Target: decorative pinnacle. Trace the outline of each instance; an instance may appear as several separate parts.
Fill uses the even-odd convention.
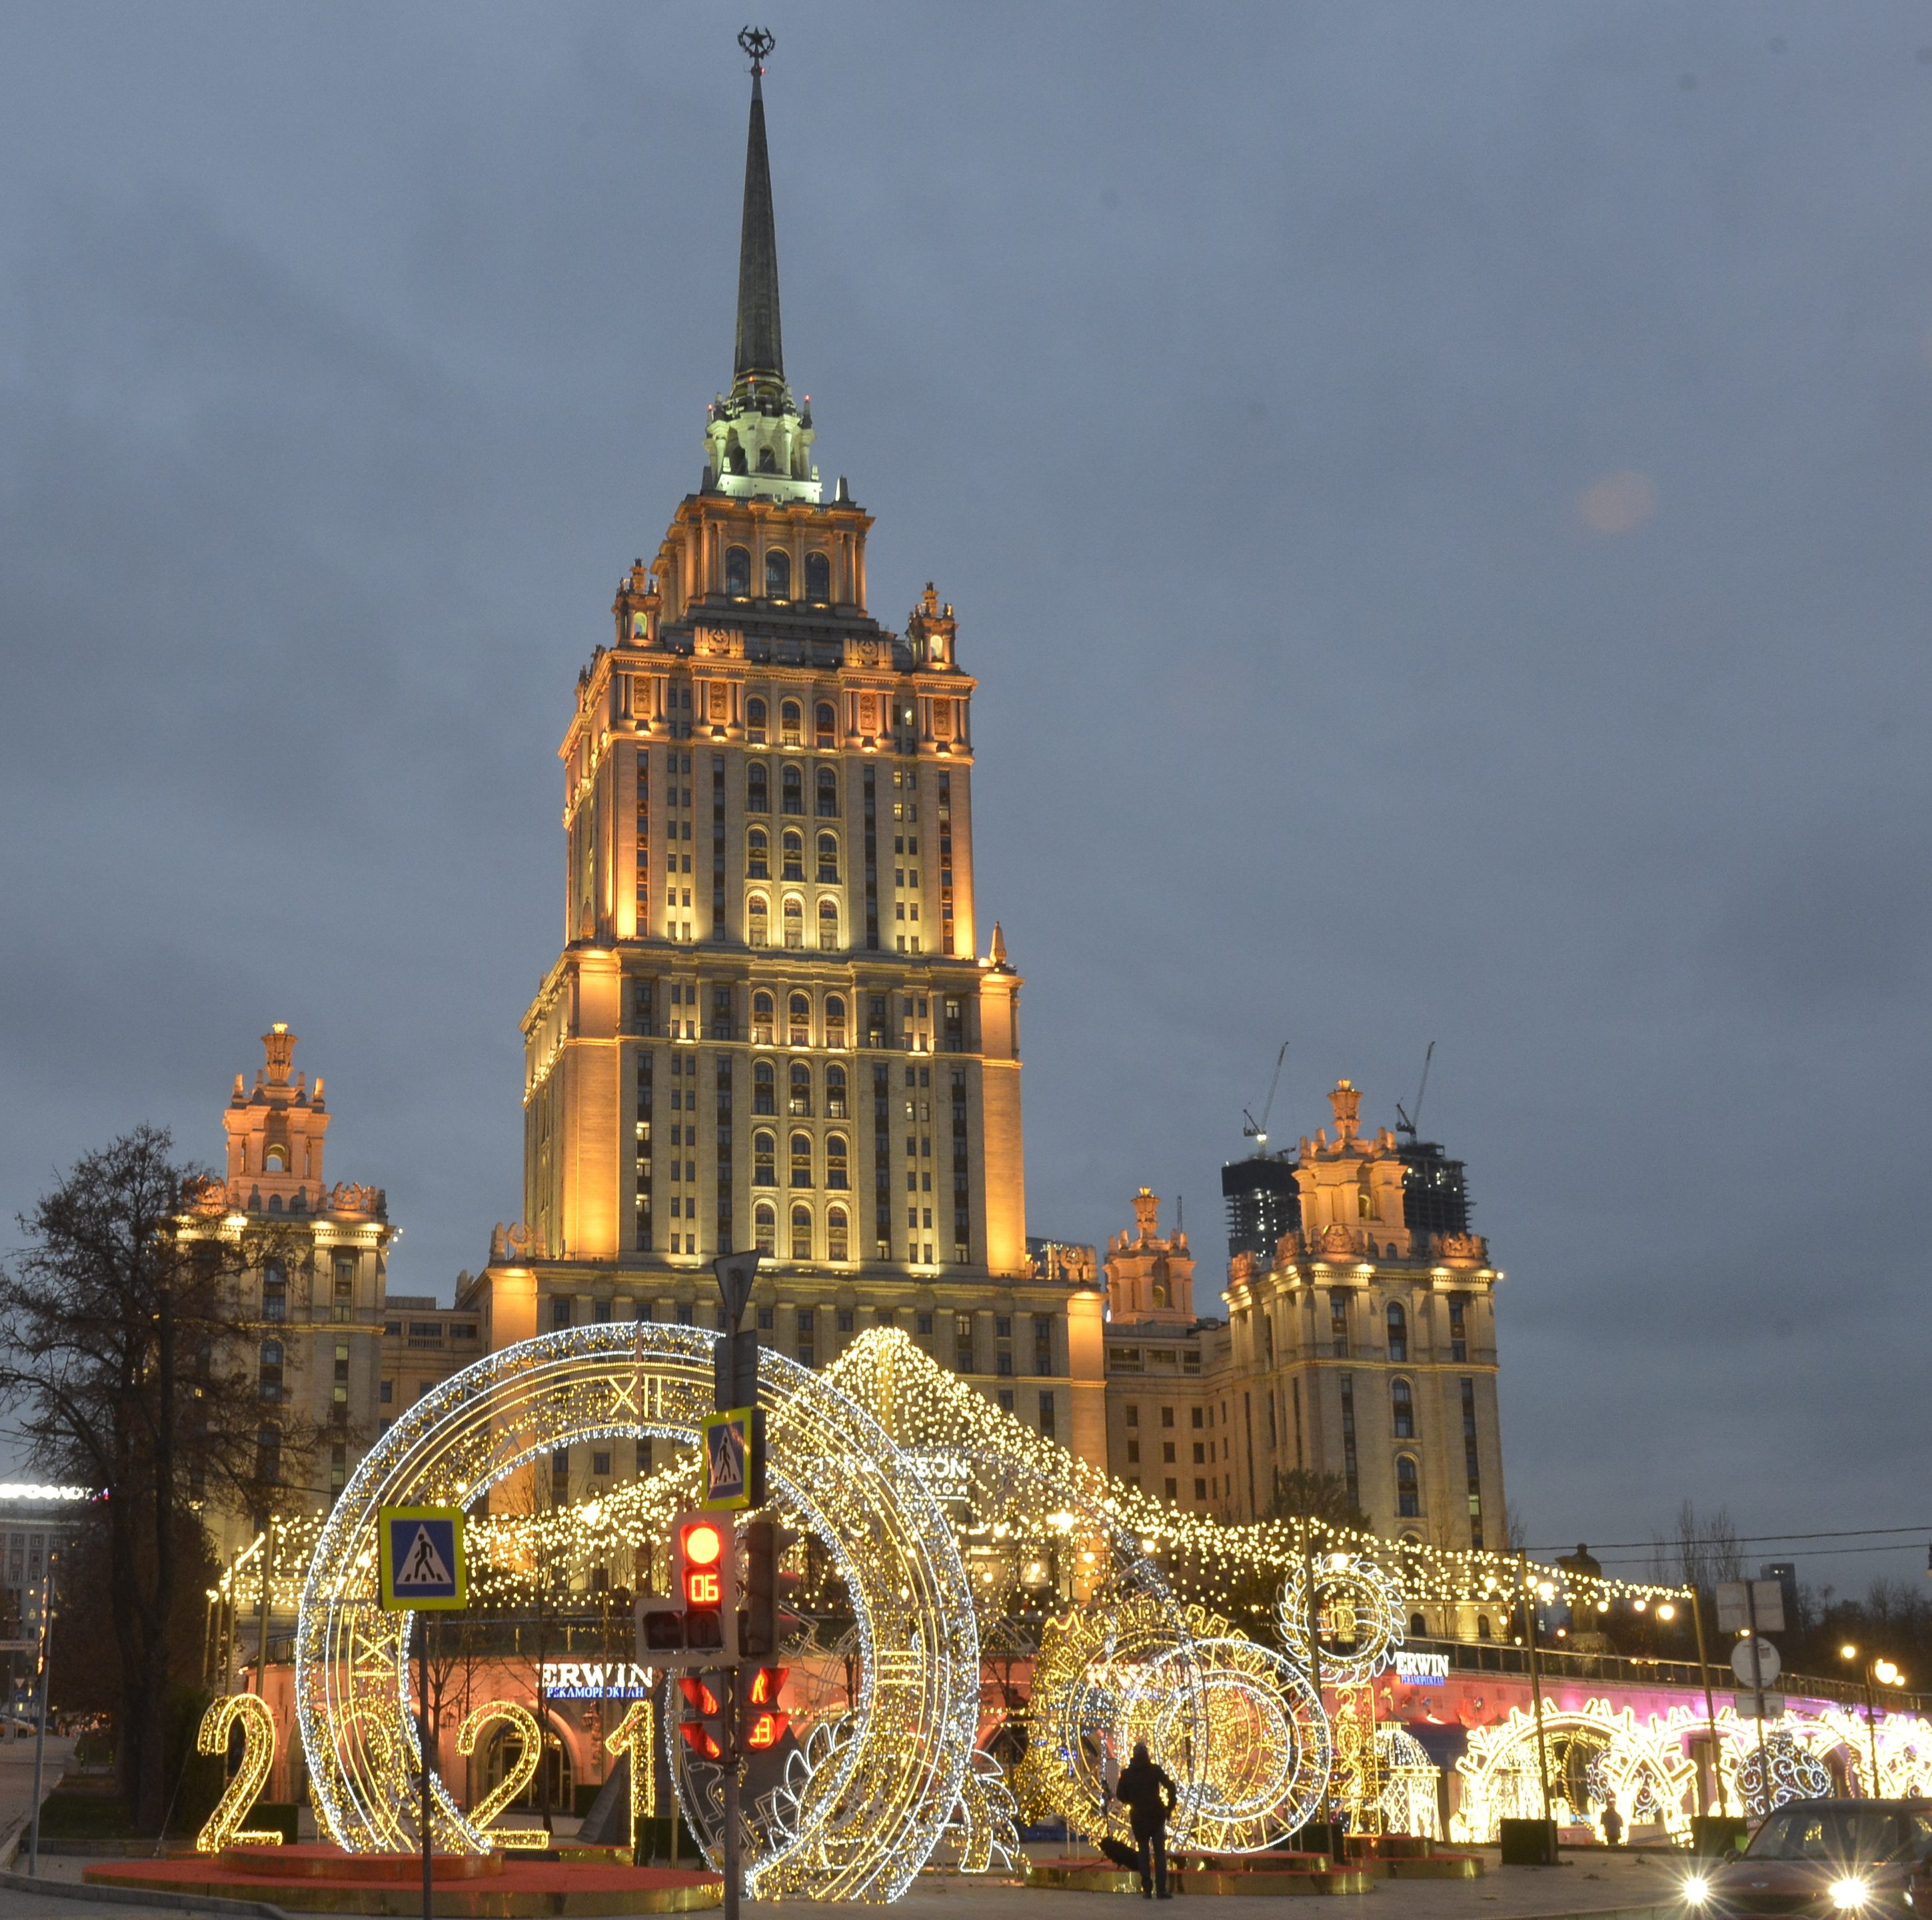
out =
[[[752,61],[752,70],[754,76],[761,75],[764,70],[763,62],[775,46],[775,37],[766,28],[747,26],[737,35],[737,43]]]

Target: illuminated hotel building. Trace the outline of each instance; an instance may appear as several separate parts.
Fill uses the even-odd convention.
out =
[[[742,214],[734,382],[708,410],[702,484],[680,502],[653,560],[633,564],[618,584],[610,638],[579,674],[564,740],[565,946],[524,1016],[524,1214],[457,1304],[481,1312],[490,1347],[582,1320],[649,1317],[715,1324],[714,1257],[755,1245],[764,1254],[752,1299],[761,1339],[800,1360],[823,1364],[866,1328],[895,1324],[1034,1425],[1097,1460],[1105,1456],[1100,1292],[1028,1254],[1022,1162],[1018,976],[975,898],[971,677],[959,665],[954,613],[929,585],[899,634],[868,611],[867,514],[839,484],[828,501],[813,460],[815,425],[785,376],[764,103],[754,68]]]

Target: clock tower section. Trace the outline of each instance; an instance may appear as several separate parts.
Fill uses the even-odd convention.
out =
[[[884,1322],[931,1334],[946,1363],[995,1376],[994,1332],[1016,1306],[1052,1311],[1060,1327],[1048,1372],[1066,1372],[1066,1287],[1038,1280],[1026,1252],[1017,1015],[1020,979],[976,912],[973,857],[971,677],[958,664],[954,612],[929,584],[899,634],[868,613],[866,541],[873,520],[838,486],[824,499],[809,399],[796,400],[786,377],[760,67],[753,66],[732,384],[708,409],[701,484],[679,504],[654,560],[635,562],[618,585],[611,637],[580,673],[564,741],[565,946],[526,1014],[524,1217],[492,1264],[495,1343],[581,1317],[711,1318],[709,1263],[719,1252],[760,1247],[760,1322],[801,1359],[830,1359],[846,1331]],[[987,1354],[968,1345],[968,1319],[984,1309]],[[523,1304],[508,1282],[512,1267],[530,1276]]]

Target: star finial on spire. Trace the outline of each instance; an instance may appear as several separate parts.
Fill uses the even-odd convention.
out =
[[[752,61],[752,70],[754,76],[763,75],[764,60],[775,46],[775,37],[766,28],[748,26],[742,29],[737,38],[738,44]]]

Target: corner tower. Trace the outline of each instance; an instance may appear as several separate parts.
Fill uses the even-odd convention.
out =
[[[506,1281],[496,1342],[568,1316],[711,1318],[710,1260],[722,1251],[759,1246],[758,1324],[770,1343],[808,1361],[828,1359],[854,1331],[896,1320],[947,1364],[996,1379],[1064,1371],[1064,1284],[1035,1278],[1025,1249],[1017,1009],[1021,980],[976,916],[973,859],[971,679],[958,664],[955,614],[929,584],[899,634],[868,612],[866,541],[872,522],[841,482],[827,502],[814,465],[810,400],[794,398],[784,362],[774,213],[761,82],[769,35],[746,32],[752,68],[732,384],[710,404],[700,485],[680,502],[653,560],[635,562],[618,584],[611,637],[579,675],[565,740],[566,946],[526,1015],[524,1222],[502,1244],[522,1250],[530,1278],[520,1309]],[[1030,1321],[1053,1309],[1056,1332],[1007,1348],[1016,1307]],[[1052,1393],[1020,1411],[1051,1423]]]

